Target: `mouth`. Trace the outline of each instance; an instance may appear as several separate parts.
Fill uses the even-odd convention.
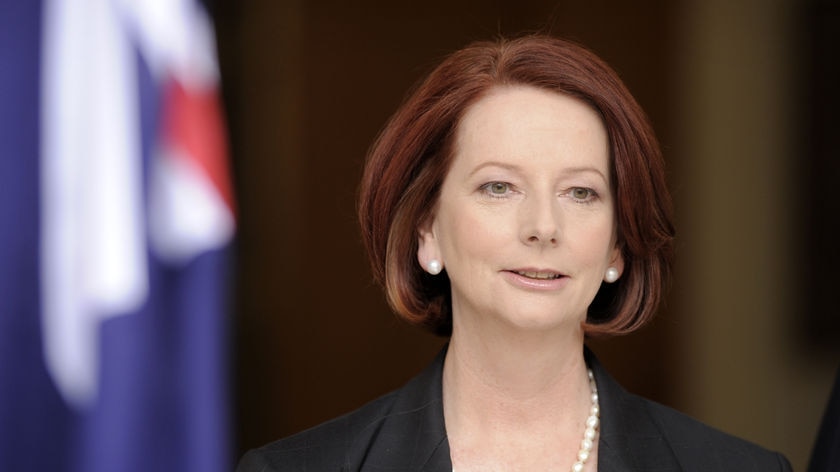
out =
[[[551,271],[541,271],[519,270],[512,270],[511,272],[526,278],[537,280],[554,280],[563,277],[563,274]]]

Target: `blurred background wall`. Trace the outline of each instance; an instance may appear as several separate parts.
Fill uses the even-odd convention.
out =
[[[836,151],[829,146],[839,98],[830,78],[837,77],[838,11],[835,2],[816,0],[551,1],[547,0],[430,0],[426,2],[254,0],[248,2],[218,1],[213,4],[238,193],[239,223],[236,323],[236,382],[239,452],[306,428],[359,406],[400,385],[423,368],[445,341],[408,327],[394,318],[370,275],[355,221],[356,190],[366,149],[413,84],[446,54],[472,40],[532,31],[547,32],[580,41],[597,52],[618,71],[651,118],[662,142],[677,207],[678,253],[677,277],[656,323],[627,338],[592,342],[593,348],[628,389],[673,406],[722,429],[787,454],[797,470],[804,469],[840,353],[836,299],[838,252],[829,235],[837,234],[838,205],[832,187],[839,177]]]

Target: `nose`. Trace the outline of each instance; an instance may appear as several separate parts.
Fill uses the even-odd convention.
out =
[[[530,245],[542,245],[555,246],[558,244],[560,233],[560,213],[557,203],[551,198],[533,198],[524,200],[521,215],[521,238],[524,243]]]

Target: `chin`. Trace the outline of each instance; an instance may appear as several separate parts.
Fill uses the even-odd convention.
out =
[[[542,331],[546,332],[562,330],[571,330],[580,329],[581,320],[577,317],[559,315],[555,312],[551,313],[536,313],[519,313],[514,316],[510,316],[506,318],[509,324],[514,328],[525,331]]]

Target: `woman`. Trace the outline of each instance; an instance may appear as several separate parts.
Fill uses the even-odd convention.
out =
[[[672,214],[659,147],[645,115],[614,72],[594,54],[574,44],[543,36],[473,44],[447,58],[414,92],[391,119],[370,152],[361,186],[359,215],[375,277],[384,285],[390,304],[402,318],[451,339],[449,344],[428,369],[403,387],[343,417],[246,454],[239,470],[427,470],[431,471],[640,470],[717,470],[748,471],[791,470],[783,456],[714,430],[665,407],[626,393],[604,370],[583,344],[586,337],[629,333],[651,320],[670,272],[673,242]]]

